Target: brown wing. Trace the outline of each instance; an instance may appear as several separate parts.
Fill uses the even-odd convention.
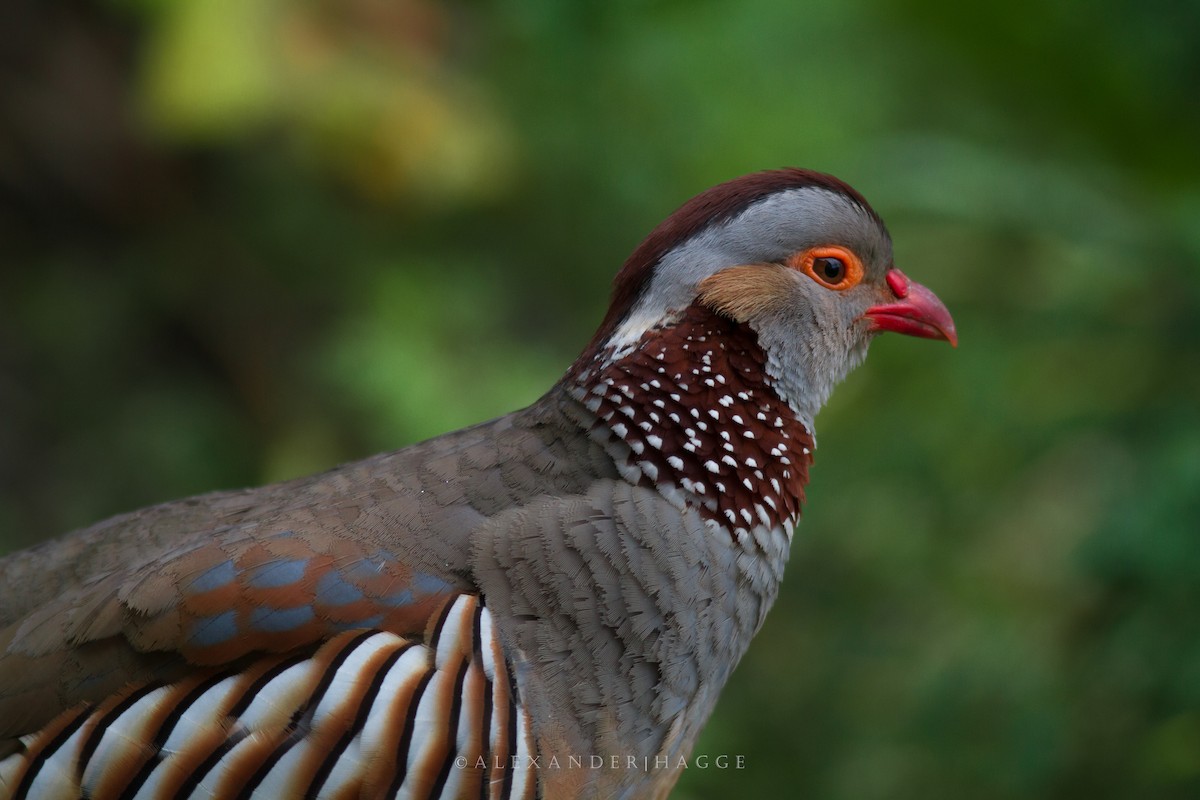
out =
[[[395,551],[371,543],[286,530],[263,533],[261,529],[227,531],[201,543],[167,553],[134,570],[103,576],[43,607],[0,633],[0,736],[20,736],[38,728],[60,711],[85,701],[98,702],[131,682],[176,679],[196,667],[232,664],[256,654],[289,652],[331,639],[343,631],[370,628],[420,636],[446,600],[472,587],[411,569]]]

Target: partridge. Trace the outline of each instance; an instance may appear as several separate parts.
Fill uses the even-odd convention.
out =
[[[952,318],[933,293],[895,268],[886,226],[861,195],[836,178],[803,169],[756,173],[713,187],[682,205],[636,248],[616,277],[608,311],[585,350],[541,400],[507,416],[309,477],[254,489],[206,494],[124,514],[0,561],[0,798],[650,798],[668,794],[728,678],[776,598],[812,460],[814,418],[836,384],[863,359],[874,335],[884,330],[957,343]]]

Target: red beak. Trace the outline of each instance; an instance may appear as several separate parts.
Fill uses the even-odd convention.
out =
[[[870,307],[864,313],[873,331],[890,331],[918,337],[947,340],[952,346],[957,346],[957,335],[952,317],[943,303],[928,289],[922,285],[911,281],[898,269],[892,268],[886,275],[887,282],[898,302]]]

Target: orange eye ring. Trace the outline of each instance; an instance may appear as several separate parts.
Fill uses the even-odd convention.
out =
[[[803,272],[823,287],[837,291],[844,291],[860,283],[864,274],[864,269],[861,259],[852,251],[847,248],[835,245],[821,245],[792,255],[787,261],[788,266]]]

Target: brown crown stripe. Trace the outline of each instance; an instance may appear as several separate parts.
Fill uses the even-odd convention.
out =
[[[883,227],[883,221],[859,192],[836,177],[815,171],[796,168],[784,168],[763,171],[740,177],[712,187],[691,198],[658,225],[630,255],[613,281],[613,293],[608,311],[589,344],[568,373],[573,375],[591,361],[635,303],[659,262],[672,250],[712,226],[728,221],[758,201],[776,193],[795,189],[814,188],[842,195],[860,207]]]
[[[799,516],[812,457],[813,437],[772,387],[765,356],[752,329],[699,305],[692,305],[675,324],[647,332],[630,352],[606,363],[609,352],[598,356],[599,365],[582,371],[581,399],[600,419],[599,423],[630,447],[629,463],[639,468],[648,484],[676,486],[707,516],[735,532],[760,525],[791,527]]]

